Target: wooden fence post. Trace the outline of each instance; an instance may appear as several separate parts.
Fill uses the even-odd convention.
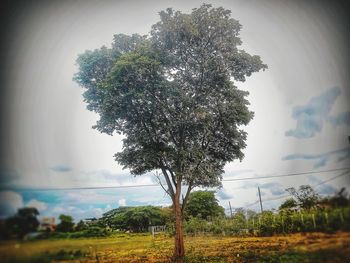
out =
[[[300,211],[301,220],[303,227],[305,226],[304,221],[303,215]]]
[[[340,215],[341,223],[344,224],[344,219],[342,211],[340,211]]]
[[[315,216],[316,215],[312,214],[313,225],[316,230],[316,225]]]

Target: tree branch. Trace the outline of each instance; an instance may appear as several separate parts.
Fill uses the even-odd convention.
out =
[[[176,179],[174,174],[169,168],[168,170],[171,176],[173,182],[176,188],[177,182],[176,184]]]
[[[159,175],[157,174],[155,174],[155,175],[158,180],[158,182],[164,191],[171,197],[171,193],[169,192],[169,188],[168,190],[164,187],[162,183]]]
[[[169,189],[170,195],[170,196],[174,202],[175,199],[175,193],[172,183],[171,185],[171,181],[170,181],[168,173],[166,171],[165,167],[163,166],[162,165],[161,169],[165,178],[167,184]]]
[[[157,101],[158,105],[162,105],[162,108],[166,108],[165,109],[170,115],[172,115],[172,114],[168,106],[159,99],[156,95],[149,91],[148,91],[151,96]],[[166,115],[163,111],[160,111],[160,112],[164,119],[164,123],[169,127],[169,122],[170,122]],[[169,133],[173,142],[177,147],[178,145],[178,144],[176,140],[174,135],[170,129],[169,128]]]
[[[181,207],[182,213],[183,213],[189,197],[190,193],[192,189],[192,181],[190,182],[189,183],[186,194],[184,200],[183,198],[182,209]]]

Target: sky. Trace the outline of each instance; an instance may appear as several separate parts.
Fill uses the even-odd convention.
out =
[[[1,108],[0,217],[12,215],[19,207],[30,206],[38,208],[41,216],[71,215],[77,220],[90,217],[99,217],[108,210],[121,206],[153,205],[166,206],[171,202],[157,182],[153,173],[135,178],[114,161],[113,155],[122,150],[122,136],[102,134],[92,128],[98,118],[96,114],[88,111],[82,97],[83,89],[71,79],[77,71],[76,57],[85,51],[110,45],[114,34],[148,34],[152,25],[159,20],[158,12],[170,7],[188,14],[193,8],[201,6],[202,1],[14,1],[3,10],[6,28],[2,25],[1,31],[4,38],[1,48]],[[260,208],[259,204],[249,205],[257,201],[257,186],[261,189],[264,209],[276,208],[285,198],[287,188],[308,184],[312,186],[320,184],[315,190],[321,195],[335,194],[342,186],[350,189],[350,175],[346,174],[328,182],[321,184],[347,170],[336,170],[350,167],[350,112],[349,63],[347,35],[349,26],[345,23],[345,11],[341,3],[331,4],[324,1],[214,1],[210,3],[215,7],[221,6],[232,11],[232,16],[243,25],[240,36],[243,43],[242,48],[251,54],[259,55],[269,69],[254,74],[244,82],[235,82],[236,87],[249,91],[250,110],[255,111],[255,117],[245,129],[248,133],[247,145],[243,162],[235,161],[226,165],[222,189],[218,190],[216,196],[221,205],[228,209],[230,201],[233,208],[245,207],[256,210]],[[292,173],[305,173],[301,175],[262,179],[254,179],[261,176],[282,175]],[[228,180],[248,177],[253,179],[239,181]],[[84,190],[68,190],[76,187],[89,187]],[[95,187],[110,187],[105,189],[92,189]]]

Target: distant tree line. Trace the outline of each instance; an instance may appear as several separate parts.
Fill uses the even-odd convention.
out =
[[[208,233],[222,235],[269,235],[300,232],[327,231],[325,232],[341,230],[350,231],[350,198],[344,187],[332,196],[322,197],[316,193],[314,189],[308,185],[302,185],[298,189],[292,188],[285,189],[292,196],[282,203],[277,211],[266,211],[259,213],[252,210],[246,210],[242,208],[237,209],[232,217],[217,217],[209,221],[199,217],[192,217],[187,220],[185,224],[185,233],[192,234]]]
[[[350,204],[350,200],[346,191],[344,187],[340,189],[337,193],[332,196],[323,197],[323,198],[319,196],[311,186],[307,185],[300,185],[299,189],[291,188],[287,188],[286,191],[290,193],[292,197],[288,199],[280,205],[279,210],[287,209],[302,210],[309,210],[319,208],[323,208],[327,207],[332,208],[346,207]]]
[[[37,218],[39,214],[38,210],[35,208],[27,207],[25,208],[20,208],[15,215],[8,218],[2,221],[0,225],[0,239],[7,239],[15,237],[22,239],[26,236],[25,235],[31,232],[35,232],[40,224]]]
[[[309,185],[302,185],[298,189],[292,188],[285,189],[291,194],[291,198],[287,199],[280,205],[278,210],[259,213],[241,208],[236,209],[232,217],[226,216],[223,208],[215,197],[215,191],[197,191],[190,194],[184,214],[184,229],[187,234],[198,234],[202,233],[238,235],[269,235],[283,233],[321,231],[350,230],[350,198],[344,187],[333,196],[321,197]],[[91,237],[103,237],[120,232],[148,232],[150,226],[166,225],[168,233],[173,234],[174,230],[173,226],[174,218],[171,207],[140,206],[138,207],[120,207],[104,213],[101,218],[92,220],[81,220],[75,224],[72,216],[61,214],[55,232],[43,231],[38,238],[68,238]],[[29,233],[36,232],[40,223],[37,218],[39,214],[36,208],[20,208],[16,214],[2,221],[0,225],[0,238],[4,239],[15,238],[23,239]]]
[[[140,232],[148,231],[149,226],[160,225],[164,225],[172,219],[172,213],[171,209],[152,206],[141,206],[139,207],[120,207],[109,211],[103,214],[103,215],[99,220],[99,225],[109,227],[109,228],[121,231]]]
[[[99,220],[99,226],[106,226],[110,228],[123,231],[138,232],[147,232],[150,226],[163,225],[167,225],[172,226],[174,221],[174,216],[172,212],[172,207],[139,206],[141,207],[120,207],[109,211],[103,214],[103,215]],[[200,218],[204,220],[212,218],[221,217],[225,217],[224,208],[219,205],[215,197],[215,191],[197,191],[191,193],[189,197],[188,203],[184,212],[185,220],[193,217]]]

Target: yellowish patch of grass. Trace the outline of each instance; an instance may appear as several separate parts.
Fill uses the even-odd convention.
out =
[[[0,255],[5,258],[14,262],[26,259],[48,253],[55,253],[61,250],[70,251],[81,251],[85,256],[79,260],[75,259],[76,262],[169,262],[172,254],[173,246],[173,239],[165,236],[159,236],[155,237],[144,235],[127,235],[123,236],[114,236],[106,238],[73,239],[57,240],[46,240],[22,242],[9,241],[0,243]],[[245,262],[248,258],[253,260],[260,255],[263,256],[273,253],[282,253],[285,251],[295,251],[299,253],[310,252],[315,252],[329,249],[338,251],[341,253],[349,253],[350,233],[339,232],[335,234],[323,234],[319,233],[307,234],[295,234],[286,236],[266,237],[229,237],[199,236],[195,237],[187,236],[185,240],[186,253],[193,258],[199,258],[196,262],[200,262],[207,258],[215,258],[215,260],[205,262]]]

